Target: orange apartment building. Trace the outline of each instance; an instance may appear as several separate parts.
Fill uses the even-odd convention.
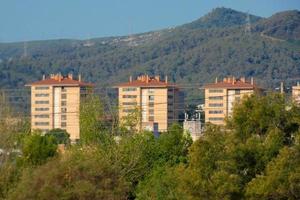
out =
[[[213,124],[220,125],[225,125],[225,118],[232,114],[233,107],[235,103],[241,99],[246,95],[252,95],[257,88],[252,77],[250,82],[247,82],[245,78],[236,79],[235,77],[229,77],[224,79],[220,82],[216,79],[215,83],[204,85],[205,93],[205,108],[204,106],[205,114],[205,123],[209,122]]]
[[[293,99],[295,103],[300,104],[300,85],[298,82],[297,85],[292,87],[292,99]]]
[[[71,141],[77,141],[80,137],[80,130],[79,119],[80,101],[81,97],[86,93],[88,89],[93,87],[93,84],[89,83],[82,82],[80,74],[77,80],[74,79],[72,73],[65,77],[59,74],[51,74],[49,78],[46,78],[44,75],[42,80],[28,84],[27,86],[31,87],[31,130],[41,130],[42,132],[46,132],[52,129],[56,129],[57,128],[66,130],[70,135]]]
[[[161,80],[159,76],[151,77],[147,75],[143,75],[138,77],[133,81],[131,76],[129,82],[122,83],[117,85],[118,89],[119,105],[119,119],[122,123],[122,119],[128,115],[138,109],[140,113],[140,124],[138,124],[138,130],[142,130],[146,129],[148,130],[161,132],[166,131],[171,124],[178,121],[180,112],[183,105],[183,98],[181,98],[179,88],[174,84],[169,83],[166,76],[165,80]]]

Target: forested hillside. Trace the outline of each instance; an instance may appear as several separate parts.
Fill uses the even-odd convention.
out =
[[[81,73],[85,80],[95,82],[98,87],[108,86],[121,81],[127,80],[129,75],[138,75],[142,73],[168,75],[170,80],[182,84],[200,85],[204,83],[213,81],[216,76],[232,75],[249,77],[253,75],[262,86],[271,87],[276,87],[282,79],[288,84],[295,83],[296,79],[300,77],[300,11],[288,11],[276,14],[267,19],[225,8],[217,8],[210,13],[191,23],[176,27],[163,30],[129,36],[92,39],[88,41],[68,40],[34,41],[35,42],[0,44],[0,88],[24,87],[25,83],[40,79],[43,74],[60,72],[65,73],[73,72],[74,74]]]

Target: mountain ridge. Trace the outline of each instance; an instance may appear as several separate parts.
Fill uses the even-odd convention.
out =
[[[60,72],[64,74],[71,72],[75,74],[81,73],[87,81],[95,82],[98,87],[110,86],[116,83],[127,80],[130,75],[136,76],[145,73],[152,75],[156,74],[169,76],[171,81],[181,84],[191,84],[200,85],[214,80],[216,76],[220,77],[230,75],[251,77],[256,77],[257,81],[261,80],[261,85],[265,87],[273,87],[278,85],[279,80],[287,80],[292,84],[295,77],[300,77],[300,43],[293,38],[298,38],[298,32],[293,32],[292,37],[284,38],[287,35],[263,32],[273,24],[274,18],[264,18],[256,17],[257,21],[251,23],[250,30],[246,31],[245,17],[249,15],[230,9],[223,8],[215,10],[202,18],[205,23],[214,23],[216,18],[210,16],[218,16],[224,19],[224,13],[231,19],[230,23],[212,25],[208,29],[198,25],[191,27],[182,25],[177,27],[128,36],[99,38],[88,40],[58,40],[31,42],[27,42],[27,51],[25,55],[23,43],[0,44],[0,84],[2,88],[18,88],[23,87],[25,83],[37,80],[44,74]],[[199,89],[192,89],[187,91],[188,96],[195,96]],[[284,23],[286,13],[278,16],[274,19],[282,18]],[[297,20],[299,13],[293,11],[292,16]],[[280,36],[280,41],[270,39],[276,38]],[[299,24],[294,19],[296,25],[297,31]],[[289,17],[291,11],[287,11]]]

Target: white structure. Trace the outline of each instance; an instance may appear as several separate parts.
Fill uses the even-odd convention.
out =
[[[185,113],[185,120],[183,124],[183,128],[185,133],[189,133],[194,141],[196,141],[202,134],[201,114],[201,110],[196,110],[196,112],[193,117],[192,116],[190,120],[188,114]]]

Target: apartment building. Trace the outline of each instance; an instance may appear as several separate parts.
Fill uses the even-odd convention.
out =
[[[27,86],[31,87],[31,130],[40,130],[44,132],[57,128],[66,130],[70,135],[70,140],[75,141],[80,138],[79,114],[81,97],[87,94],[87,91],[90,91],[94,84],[86,83],[81,80],[81,76],[79,75],[77,80],[74,79],[72,73],[65,77],[60,74],[52,74],[47,79],[44,75],[42,80],[28,84]]]
[[[299,81],[296,86],[292,86],[292,97],[295,103],[300,104],[300,86]]]
[[[215,83],[204,85],[205,93],[205,108],[204,106],[205,114],[205,122],[209,122],[213,124],[220,125],[225,125],[225,118],[232,114],[234,104],[241,99],[246,95],[250,95],[254,93],[254,91],[258,89],[255,85],[252,77],[250,82],[247,82],[245,78],[236,79],[235,77],[228,77],[219,82],[216,77]]]
[[[137,110],[140,112],[140,122],[137,126],[138,130],[148,129],[147,130],[162,132],[166,131],[171,124],[178,121],[180,112],[183,105],[183,98],[180,94],[179,88],[174,84],[169,83],[167,77],[165,77],[165,80],[161,80],[159,76],[151,77],[147,75],[143,75],[138,77],[133,81],[131,76],[128,82],[122,83],[117,86],[118,90],[119,104],[119,118],[121,122],[127,116],[131,113]]]

